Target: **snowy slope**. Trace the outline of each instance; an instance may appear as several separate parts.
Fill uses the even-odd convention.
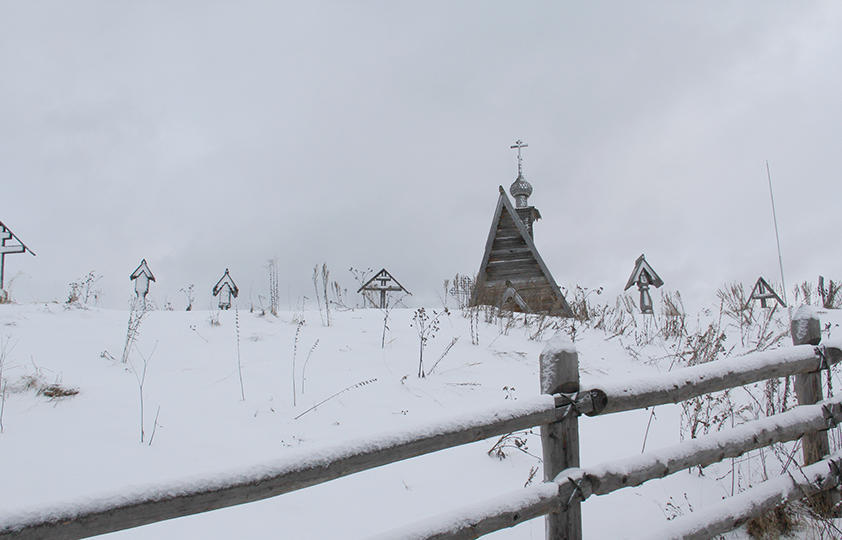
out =
[[[387,431],[448,417],[457,412],[534,396],[538,394],[538,358],[543,342],[527,338],[535,330],[479,322],[480,345],[471,345],[469,322],[458,311],[443,319],[439,334],[429,342],[424,358],[428,369],[454,337],[460,339],[428,378],[417,379],[419,341],[411,322],[413,310],[393,310],[386,347],[381,350],[382,314],[378,309],[335,312],[332,327],[323,326],[318,312],[282,313],[278,318],[239,311],[239,346],[246,400],[241,401],[237,369],[237,327],[234,313],[153,311],[145,319],[130,363],[140,370],[143,355],[149,359],[144,391],[145,437],[148,442],[159,406],[160,414],[152,445],[139,443],[139,391],[135,374],[119,361],[126,335],[128,312],[45,305],[0,305],[0,333],[7,348],[5,378],[9,383],[0,446],[5,471],[0,496],[0,517],[156,482],[217,474]],[[510,448],[504,460],[486,454],[496,440],[489,440],[394,464],[260,502],[115,533],[120,537],[293,538],[363,538],[474,501],[522,487],[539,463],[538,458]],[[712,477],[682,472],[666,479],[590,500],[582,505],[586,538],[632,537],[676,514],[723,498],[727,488]],[[639,453],[651,412],[647,410],[580,420],[583,466]],[[594,329],[577,336],[583,384],[638,375],[667,367],[630,358],[621,341]],[[658,407],[646,441],[649,449],[679,442],[679,406]],[[53,400],[21,387],[24,379],[37,374],[43,381],[80,389],[76,396]],[[493,538],[543,538],[541,519],[498,533]],[[348,390],[295,420],[297,415],[342,389],[373,378],[377,381]],[[526,438],[529,452],[540,457],[538,428]],[[293,351],[298,324],[302,318],[295,361],[296,405],[293,401]],[[218,315],[220,325],[209,324]]]

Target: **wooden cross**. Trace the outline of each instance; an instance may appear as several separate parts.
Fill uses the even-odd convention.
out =
[[[380,292],[380,308],[385,309],[387,306],[387,292],[403,292],[407,294],[411,294],[384,268],[383,268],[357,290],[359,294],[361,291]]]
[[[30,250],[0,221],[0,291],[3,291],[4,279],[5,254],[11,254],[24,253],[28,251],[34,255],[34,253]],[[13,239],[19,244],[7,246],[6,242]]]
[[[510,146],[511,150],[517,148],[518,170],[518,176],[522,176],[522,156],[521,149],[529,146],[525,143],[521,139],[516,140],[514,145]]]

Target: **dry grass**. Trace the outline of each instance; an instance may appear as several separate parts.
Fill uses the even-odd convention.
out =
[[[74,396],[80,393],[79,388],[64,385],[59,382],[48,383],[39,369],[33,373],[25,375],[21,377],[14,383],[8,385],[7,392],[11,394],[17,394],[30,392],[53,399],[57,399]]]
[[[79,389],[77,388],[63,386],[57,383],[54,383],[43,386],[39,388],[37,394],[45,396],[53,399],[73,396],[79,394]]]
[[[750,537],[768,540],[774,540],[792,535],[798,523],[798,517],[794,511],[789,505],[778,507],[771,511],[749,520],[746,525],[746,532]]]

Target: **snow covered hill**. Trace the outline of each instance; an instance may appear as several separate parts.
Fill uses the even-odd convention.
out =
[[[449,417],[456,412],[538,395],[538,355],[554,328],[538,334],[537,321],[524,328],[522,316],[486,321],[481,314],[473,345],[471,323],[460,310],[441,316],[439,333],[428,341],[424,354],[425,378],[419,378],[419,336],[412,325],[413,309],[393,309],[383,340],[383,312],[375,309],[332,312],[331,326],[324,326],[318,311],[261,315],[244,311],[151,311],[143,319],[127,365],[121,362],[129,312],[40,304],[36,305],[0,305],[0,336],[5,354],[2,376],[7,385],[0,449],[3,467],[0,519],[11,514],[166,480],[201,477],[346,442]],[[499,437],[402,462],[259,502],[115,533],[125,538],[362,538],[541,480],[540,441],[537,428],[506,439],[489,455]],[[703,476],[688,471],[583,503],[585,538],[628,538],[679,514],[721,499],[730,491],[731,479],[716,480],[729,469],[710,467]],[[669,368],[677,346],[654,331],[648,342],[586,325],[564,333],[575,335],[584,386]],[[640,453],[646,436],[647,449],[680,441],[681,406],[661,406],[653,414],[643,410],[580,420],[583,466]],[[542,518],[495,534],[491,538],[543,539]],[[140,384],[145,357],[147,370],[143,388],[143,440],[141,444]],[[42,391],[50,385],[62,391],[79,394],[51,397]],[[245,400],[241,399],[239,356]]]

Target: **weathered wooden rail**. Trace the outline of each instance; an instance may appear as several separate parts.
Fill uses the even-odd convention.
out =
[[[819,370],[842,360],[840,348],[819,347],[820,322],[807,311],[797,313],[792,325],[794,347],[730,359],[618,384],[580,391],[577,352],[560,338],[551,339],[541,356],[541,391],[546,394],[528,402],[455,416],[446,422],[364,440],[214,477],[160,484],[102,496],[94,501],[41,509],[18,515],[0,515],[0,538],[81,538],[264,499],[386,464],[515,431],[541,426],[545,482],[388,533],[384,538],[474,538],[546,514],[548,538],[582,538],[580,503],[590,496],[606,494],[695,466],[705,466],[774,443],[802,439],[805,466],[796,475],[780,477],[725,501],[728,510],[709,509],[672,522],[655,537],[706,538],[732,529],[783,501],[818,494],[817,509],[828,513],[839,499],[836,491],[842,472],[842,452],[828,457],[827,429],[842,423],[842,397],[822,400]],[[794,376],[799,405],[788,411],[667,448],[583,469],[579,468],[578,415],[594,416],[676,402],[716,391],[783,376]]]

